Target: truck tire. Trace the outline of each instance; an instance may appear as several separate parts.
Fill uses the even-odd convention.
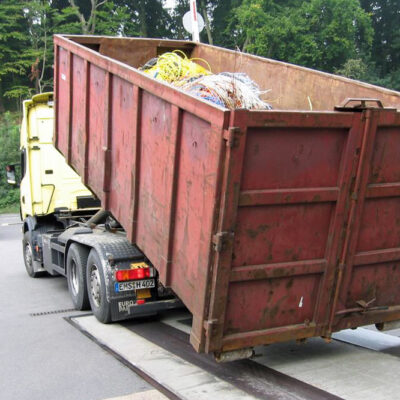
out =
[[[105,274],[100,258],[96,250],[92,249],[89,254],[86,273],[87,273],[87,288],[90,305],[94,315],[100,322],[105,323],[111,322],[111,306],[107,299],[106,293]]]
[[[35,278],[42,276],[44,275],[43,271],[35,271],[35,263],[39,263],[38,262],[34,260],[33,250],[33,246],[31,240],[31,236],[29,231],[25,231],[22,242],[23,248],[23,254],[25,267],[27,272],[30,277]]]
[[[90,307],[88,296],[86,280],[86,270],[88,255],[89,251],[84,247],[75,243],[72,243],[68,250],[66,266],[68,289],[72,299],[74,306],[76,310],[88,310]]]

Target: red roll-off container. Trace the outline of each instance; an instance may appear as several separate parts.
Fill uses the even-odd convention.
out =
[[[130,240],[138,245],[158,270],[163,284],[172,288],[193,314],[191,341],[197,351],[220,352],[293,339],[329,335],[341,329],[400,319],[400,112],[400,93],[308,69],[202,44],[180,41],[56,35],[55,39],[56,145],[87,184],[124,227]],[[272,111],[226,110],[155,80],[136,69],[151,58],[178,48],[189,56],[206,59],[214,72],[245,72],[264,89],[272,89],[266,97],[274,107]],[[369,99],[343,103],[344,98]],[[342,107],[335,111],[334,106],[341,103]]]

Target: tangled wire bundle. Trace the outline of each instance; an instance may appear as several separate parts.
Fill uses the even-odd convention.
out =
[[[211,74],[211,69],[206,60],[196,58],[188,59],[185,53],[179,50],[175,50],[161,55],[148,61],[141,69],[143,71],[156,79],[166,82],[191,94],[218,105],[229,109],[242,108],[257,110],[267,110],[272,108],[269,104],[260,99],[260,95],[266,92],[261,92],[257,84],[249,78],[248,74],[240,73],[233,73],[225,72],[218,74]],[[208,69],[203,67],[194,61],[199,61],[208,66]]]
[[[244,73],[233,73],[223,72],[223,73],[176,81],[173,85],[178,87],[194,95],[229,109],[242,108],[257,110],[268,110],[273,108],[268,104],[259,98],[262,93],[256,83],[250,79],[248,75]]]

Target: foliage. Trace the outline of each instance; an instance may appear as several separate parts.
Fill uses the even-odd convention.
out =
[[[367,78],[368,67],[363,60],[359,58],[360,59],[348,59],[341,68],[334,70],[335,74],[341,75],[352,79],[361,80],[366,80]]]
[[[28,30],[25,22],[24,8],[27,2],[19,0],[2,0],[0,3],[0,111],[4,111],[4,108],[9,105],[4,100],[4,96],[9,94],[15,84],[21,85],[29,85],[29,81],[27,72],[37,55],[30,45]]]
[[[51,6],[54,12],[54,33],[85,34],[95,34],[115,36],[120,35],[123,30],[130,22],[131,16],[125,7],[118,4],[112,1],[101,1],[95,0],[92,2],[76,2],[73,0],[69,0],[62,4],[56,3]]]
[[[330,72],[341,66],[348,60],[370,51],[373,33],[370,19],[366,12],[361,9],[358,0],[315,0],[303,1],[299,7],[293,7],[290,2],[280,2],[268,0],[244,0],[241,5],[237,7],[233,16],[242,28],[240,31],[235,32],[239,46],[245,50],[256,54],[290,62]]]
[[[189,9],[188,1],[184,0],[176,0],[174,8],[170,11],[171,19],[171,31],[172,37],[177,39],[184,40],[182,39],[189,40],[191,36],[184,28],[182,23],[182,19],[185,14]]]
[[[371,17],[374,35],[371,57],[372,66],[376,75],[373,82],[379,84],[395,89],[400,90],[400,0],[361,0],[361,4]]]
[[[171,37],[172,23],[172,17],[164,7],[162,0],[141,0],[133,2],[126,0],[114,0],[114,4],[121,10],[125,10],[125,12],[128,16],[128,18],[122,25],[121,34],[125,36],[135,36],[148,37],[167,38]]]
[[[4,208],[14,206],[19,204],[19,190],[9,185],[6,180],[6,174],[5,169],[6,165],[18,163],[19,159],[19,128],[18,113],[5,112],[0,119],[0,199],[0,211]]]
[[[203,15],[207,26],[200,36],[203,41],[230,48],[237,48],[260,55],[331,72],[337,71],[350,77],[354,76],[400,90],[400,0],[207,0],[198,0],[198,11]],[[190,39],[190,35],[182,27],[182,16],[190,9],[187,0],[177,0],[171,10],[165,8],[164,0],[140,0],[136,2],[125,0],[1,0],[0,5],[0,112],[4,109],[15,109],[22,99],[52,88],[53,57],[52,35],[56,33],[85,34],[97,34],[119,36],[137,36]]]
[[[34,84],[35,92],[42,92],[46,90],[52,90],[51,67],[53,63],[52,50],[52,34],[54,33],[53,24],[54,12],[49,2],[36,0],[28,3],[24,9],[24,13],[30,36],[31,46],[36,56],[35,60],[31,65],[29,77]]]

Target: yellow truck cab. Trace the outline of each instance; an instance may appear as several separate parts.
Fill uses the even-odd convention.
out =
[[[43,93],[23,102],[23,119],[20,132],[21,166],[20,196],[21,216],[23,223],[23,252],[25,265],[28,275],[35,278],[47,273],[66,276],[68,283],[68,287],[74,306],[77,310],[85,310],[91,308],[95,316],[103,323],[156,313],[161,310],[181,307],[183,303],[159,283],[158,274],[150,262],[138,248],[129,242],[122,227],[110,213],[100,208],[100,202],[82,182],[81,178],[67,163],[65,159],[53,144],[54,118],[53,93]],[[7,179],[10,184],[17,184],[14,165],[8,165],[7,170]]]
[[[21,167],[20,197],[21,217],[23,221],[23,248],[25,265],[29,275],[33,277],[39,276],[44,270],[42,260],[40,233],[59,228],[66,228],[68,221],[68,216],[75,214],[92,214],[98,209],[99,203],[90,191],[83,184],[79,175],[66,163],[65,159],[53,145],[54,120],[53,93],[43,93],[23,102],[23,118],[20,133]]]
[[[54,118],[53,101],[53,93],[43,93],[23,102],[23,118],[20,137],[21,159],[21,173],[22,177],[20,186],[21,213],[23,220],[30,216],[41,217],[48,216],[59,210],[66,212],[73,212],[89,206],[96,206],[93,195],[83,184],[79,175],[66,163],[65,159],[53,145]]]

